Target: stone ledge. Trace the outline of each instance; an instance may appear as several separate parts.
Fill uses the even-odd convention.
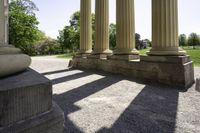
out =
[[[52,106],[52,86],[51,81],[46,78],[38,73],[31,69],[28,69],[28,70],[22,73],[9,77],[0,79],[0,127],[2,126],[6,126],[15,122],[17,122],[50,110]]]
[[[52,110],[48,111],[36,116],[19,122],[5,127],[0,127],[0,132],[3,133],[63,133],[64,127],[64,115],[61,109],[54,103],[53,106]]]
[[[171,86],[178,87],[181,89],[189,88],[194,82],[194,73],[193,62],[191,61],[189,56],[173,57],[168,57],[170,56],[164,57],[158,57],[157,60],[153,58],[155,56],[140,56],[141,60],[135,61],[120,60],[116,60],[108,59],[109,60],[92,59],[74,58],[71,64],[73,64],[72,68],[83,69],[88,69],[101,70],[107,72],[115,73],[117,74],[121,74],[132,77],[142,80],[158,83],[159,83]]]
[[[110,60],[127,60],[125,61],[133,60],[137,60],[141,57],[138,55],[112,55],[107,57],[109,61]]]

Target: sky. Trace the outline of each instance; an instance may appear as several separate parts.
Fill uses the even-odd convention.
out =
[[[76,11],[80,10],[80,0],[34,0],[32,1],[36,4],[39,9],[40,10],[36,12],[36,15],[40,23],[39,25],[39,29],[45,32],[47,36],[54,38],[58,37],[58,31],[63,29],[64,26],[69,25],[69,21],[72,14]],[[195,33],[200,34],[200,14],[199,16],[200,10],[199,6],[200,4],[200,0],[178,0],[179,2],[179,33],[188,35],[192,32],[197,32]],[[151,0],[135,0],[135,26],[136,32],[140,34],[143,39],[147,38],[151,40]],[[116,0],[109,0],[109,13],[110,23],[115,23],[116,19]],[[92,11],[94,14],[95,6],[95,0],[92,0]]]

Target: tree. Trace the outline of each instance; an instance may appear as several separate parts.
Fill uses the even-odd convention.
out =
[[[200,45],[200,40],[199,36],[195,33],[191,33],[188,38],[188,44],[189,46],[193,46],[193,50],[194,48],[195,50],[196,46]]]
[[[37,26],[38,26],[39,22],[38,22],[36,17],[34,11],[38,11],[38,9],[34,3],[32,1],[28,0],[11,0],[10,4],[9,5],[9,43],[12,44],[21,49],[27,54],[31,55],[32,53],[33,44],[40,39],[43,38],[44,34],[40,31],[39,30]]]
[[[143,41],[147,43],[147,47],[151,47],[152,46],[152,42],[148,39],[144,39]]]
[[[70,25],[68,26],[66,26],[62,29],[64,30],[59,31],[59,36],[57,37],[59,41],[63,47],[63,49],[66,48],[64,49],[69,49],[74,52],[75,50],[76,52],[79,48],[80,40],[80,11],[78,11],[74,13],[71,17],[70,22],[69,20]],[[94,27],[95,21],[95,16],[96,15],[92,14],[92,21],[93,41],[94,39],[94,31],[95,25]]]
[[[109,37],[110,49],[113,50],[116,46],[116,24],[112,24],[114,23],[110,24],[109,29]]]
[[[187,44],[187,38],[185,34],[181,34],[179,37],[179,45],[182,46],[186,46]]]

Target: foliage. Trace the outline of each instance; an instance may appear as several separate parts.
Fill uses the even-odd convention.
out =
[[[110,24],[109,29],[109,39],[110,49],[113,50],[116,46],[116,25],[114,24]]]
[[[74,54],[72,53],[68,53],[64,54],[55,56],[58,58],[64,58],[69,59],[73,58]]]
[[[179,45],[182,46],[186,46],[187,44],[187,36],[184,34],[180,34],[179,37]]]
[[[189,46],[193,46],[193,49],[195,49],[195,45],[196,46],[200,45],[200,40],[199,35],[198,35],[195,33],[191,33],[188,38],[188,44]]]
[[[34,11],[37,11],[38,9],[34,3],[32,1],[28,0],[11,0],[10,4],[9,5],[9,43],[12,44],[21,49],[26,53],[30,55],[34,52],[32,51],[33,45],[33,43],[37,41],[42,38],[43,34],[40,30],[39,32],[37,25],[39,24],[35,15]]]
[[[142,49],[146,49],[148,44],[147,43],[146,41],[142,40],[141,41],[141,37],[140,34],[136,33],[135,32],[135,37],[136,49],[141,50]]]
[[[59,36],[57,38],[62,47],[63,51],[64,49],[68,49],[72,51],[72,52],[76,52],[79,48],[80,40],[80,12],[78,11],[74,13],[71,17],[70,22],[69,20],[70,26],[65,26],[63,30],[59,31]],[[92,21],[93,37],[93,41],[94,39],[94,30],[95,16],[96,15],[92,14]]]
[[[49,38],[45,38],[45,39],[40,41],[35,44],[34,43],[32,50],[33,48],[34,53],[31,54],[33,55],[46,55],[61,54],[62,52],[62,50],[59,42],[56,40]]]

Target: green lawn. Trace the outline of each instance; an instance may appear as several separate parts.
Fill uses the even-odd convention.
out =
[[[195,49],[194,49],[191,47],[185,47],[182,49],[186,50],[187,54],[191,56],[191,57],[194,62],[195,66],[200,66],[200,47],[198,47]],[[149,51],[150,48],[146,49],[140,50],[140,54],[142,55],[146,55],[146,52]]]
[[[62,58],[71,59],[72,58],[74,54],[72,53],[66,53],[68,54],[63,54],[55,56],[58,58]]]
[[[194,62],[195,66],[200,66],[200,47],[199,47],[195,49],[194,49],[191,47],[184,47],[183,49],[187,51],[187,54],[191,56],[191,57]],[[65,58],[69,59],[73,57],[73,53],[70,53],[66,54],[58,55],[55,57],[60,58]],[[139,51],[141,55],[146,55],[146,52],[150,50],[150,48],[146,48],[148,49],[144,49]]]
[[[186,49],[188,56],[189,54],[194,62],[195,66],[200,66],[200,48],[195,49],[189,48],[184,48],[185,51]]]

